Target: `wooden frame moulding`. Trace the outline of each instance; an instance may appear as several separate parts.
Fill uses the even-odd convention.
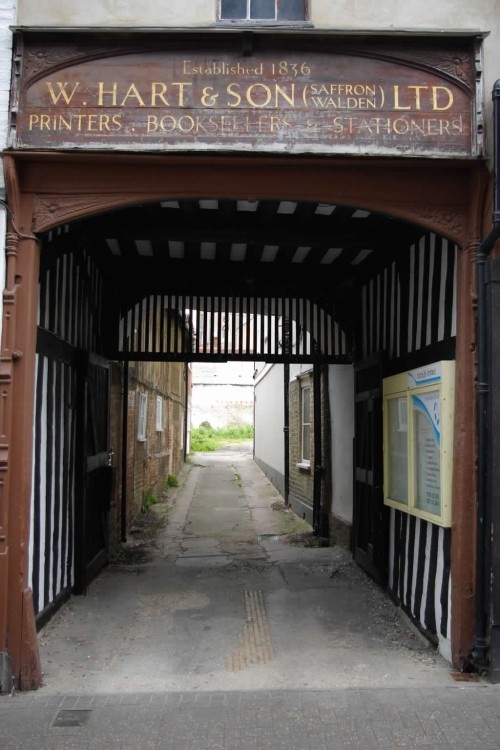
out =
[[[0,612],[9,611],[5,628],[0,621],[0,652],[8,646],[19,688],[38,687],[42,681],[28,577],[28,554],[32,453],[32,435],[39,245],[32,235],[96,213],[145,202],[174,199],[229,198],[310,201],[346,205],[385,213],[446,236],[460,246],[457,288],[457,392],[461,393],[455,414],[452,557],[452,659],[458,668],[468,656],[473,634],[475,457],[475,371],[474,254],[482,232],[487,171],[482,162],[450,160],[248,156],[98,154],[17,152],[4,155],[9,202],[13,219],[9,231],[16,236],[17,250],[8,255],[7,286],[5,291],[1,360],[1,422],[3,426],[0,469],[3,481],[2,511],[9,519],[7,538],[0,541],[0,584],[4,570],[8,568],[7,592],[0,590]],[[24,404],[14,415],[13,404]]]

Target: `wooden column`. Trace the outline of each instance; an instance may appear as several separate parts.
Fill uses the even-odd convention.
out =
[[[31,499],[35,376],[39,259],[39,244],[30,232],[32,211],[30,198],[25,198],[21,208],[16,195],[13,202],[19,208],[10,224],[7,240],[7,267],[0,366],[0,488],[2,500],[2,521],[5,525],[0,553],[4,554],[2,580],[6,582],[6,597],[0,602],[7,618],[0,623],[16,686],[20,689],[38,688],[42,682],[32,595],[28,582],[30,513]]]
[[[11,674],[12,670],[8,649],[7,634],[7,620],[9,608],[9,489],[9,435],[12,418],[12,350],[13,342],[11,322],[14,314],[14,295],[13,290],[18,243],[15,235],[10,233],[6,237],[5,251],[6,255],[6,287],[3,293],[3,319],[2,324],[3,336],[0,354],[0,660],[0,686],[2,692],[8,692],[12,686]]]
[[[456,394],[455,406],[452,539],[451,560],[451,606],[452,610],[451,631],[453,664],[458,668],[465,667],[471,652],[474,633],[475,602],[476,533],[477,476],[476,471],[476,447],[477,441],[476,418],[476,317],[475,313],[476,285],[475,257],[479,241],[470,241],[465,250],[459,252],[457,282]]]

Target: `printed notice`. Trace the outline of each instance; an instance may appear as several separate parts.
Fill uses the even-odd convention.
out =
[[[417,508],[432,514],[439,516],[441,512],[441,481],[440,458],[440,399],[439,389],[412,397],[414,443],[415,445],[415,504]]]
[[[388,424],[389,446],[389,499],[408,505],[408,451],[407,428],[407,401],[406,396],[388,399]]]

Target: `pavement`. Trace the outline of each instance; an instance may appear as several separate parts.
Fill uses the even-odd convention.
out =
[[[114,552],[113,561],[90,586],[86,597],[73,597],[39,634],[45,686],[35,692],[0,697],[0,748],[114,750],[154,749],[191,750],[315,750],[391,748],[500,748],[500,687],[483,681],[466,682],[402,619],[392,601],[357,567],[345,549],[313,547],[309,527],[284,507],[281,498],[252,460],[250,445],[228,447],[213,454],[196,454],[180,479],[180,487],[163,496],[151,514],[139,519],[127,542]]]

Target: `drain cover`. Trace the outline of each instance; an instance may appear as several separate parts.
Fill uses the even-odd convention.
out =
[[[76,710],[78,709],[69,710],[61,709],[57,714],[52,725],[54,727],[80,727],[86,725],[92,712],[91,710]]]

